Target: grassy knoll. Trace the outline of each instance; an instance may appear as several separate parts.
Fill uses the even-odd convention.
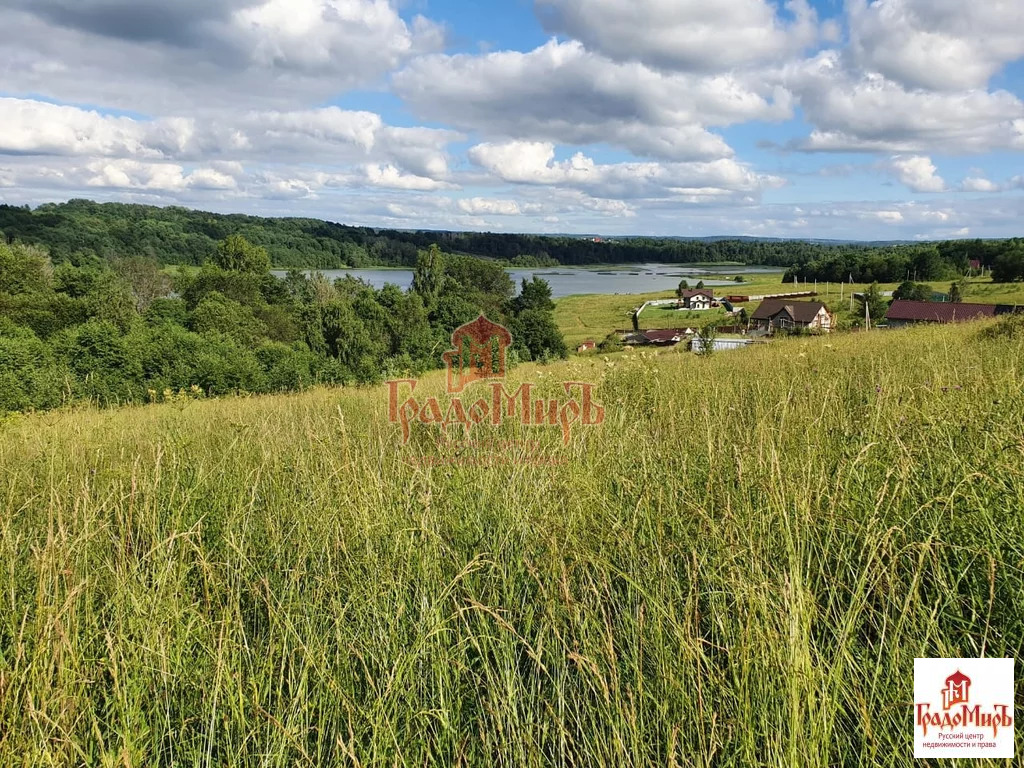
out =
[[[554,397],[565,379],[597,381],[607,421],[563,446],[557,431],[504,426],[500,438],[531,437],[564,466],[519,465],[522,449],[503,450],[497,466],[411,467],[408,456],[453,456],[418,429],[404,450],[386,416],[386,389],[322,390],[291,396],[175,403],[113,411],[71,410],[8,419],[0,428],[0,765],[211,766],[400,765],[607,766],[912,766],[912,673],[914,656],[1018,656],[1024,643],[1024,438],[1024,340],[979,339],[974,325],[791,340],[713,356],[626,354],[516,370]],[[441,390],[436,375],[416,393]]]

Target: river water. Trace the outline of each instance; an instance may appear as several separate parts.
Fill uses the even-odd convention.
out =
[[[751,275],[782,271],[777,267],[745,266],[698,267],[658,264],[640,264],[616,269],[558,267],[531,269],[508,269],[507,271],[518,287],[522,279],[530,280],[535,275],[549,282],[554,298],[583,294],[626,294],[647,293],[674,290],[682,278],[688,279],[692,287],[700,279],[709,287],[735,285],[728,275]],[[389,282],[406,291],[412,285],[413,273],[411,269],[370,269],[321,270],[323,275],[332,280],[348,275],[361,279],[379,289]],[[274,270],[275,275],[284,276],[286,271]]]

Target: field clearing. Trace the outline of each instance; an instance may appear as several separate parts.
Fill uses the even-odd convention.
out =
[[[539,381],[542,394],[563,397],[562,380],[594,381],[608,417],[597,429],[578,428],[564,447],[558,430],[506,425],[482,436],[537,440],[540,454],[566,462],[558,467],[523,464],[525,449],[504,450],[496,466],[412,467],[406,458],[452,456],[419,428],[405,449],[387,419],[387,389],[317,390],[299,395],[185,402],[107,411],[80,409],[11,418],[0,425],[0,765],[218,766],[449,765],[911,766],[913,659],[917,656],[1020,656],[1024,645],[1023,340],[978,338],[979,323],[960,326],[789,340],[710,357],[636,352],[515,370],[513,378]],[[433,374],[416,393],[439,393],[443,379]]]
[[[583,341],[589,339],[599,342],[613,330],[631,328],[631,311],[647,300],[675,298],[674,291],[629,295],[586,295],[570,296],[556,300],[555,318],[570,348],[574,349]],[[1024,304],[1024,283],[994,283],[988,278],[974,278],[969,281],[964,301],[976,303],[995,303]],[[751,281],[728,286],[717,286],[712,288],[716,296],[774,294],[795,291],[815,291],[815,283],[797,285],[781,282],[782,272],[767,276],[752,274]],[[836,283],[817,283],[818,299],[823,301],[842,315],[849,315],[851,286],[846,283],[842,288]],[[664,314],[645,311],[641,316],[640,329],[675,327],[671,317]],[[935,292],[948,293],[949,281],[928,282]],[[752,313],[760,302],[736,304]],[[884,283],[879,286],[882,291],[894,291],[898,283]],[[867,288],[868,284],[854,283],[851,292],[861,292]],[[691,287],[696,286],[696,280],[689,280]],[[689,325],[700,321],[690,320]]]

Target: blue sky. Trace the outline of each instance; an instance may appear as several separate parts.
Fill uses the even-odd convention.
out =
[[[7,0],[0,4],[0,28],[7,30],[0,66],[0,201],[28,205],[78,196],[270,215],[307,215],[372,226],[518,231],[889,239],[1017,236],[1024,209],[1024,3],[953,0],[717,0],[511,0],[490,4],[435,0],[182,0],[172,5],[152,0]]]

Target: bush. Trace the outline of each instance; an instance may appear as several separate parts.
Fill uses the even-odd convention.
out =
[[[986,328],[979,332],[979,336],[984,339],[1002,339],[1017,340],[1024,339],[1024,313],[1016,313],[1007,316],[994,325]]]

